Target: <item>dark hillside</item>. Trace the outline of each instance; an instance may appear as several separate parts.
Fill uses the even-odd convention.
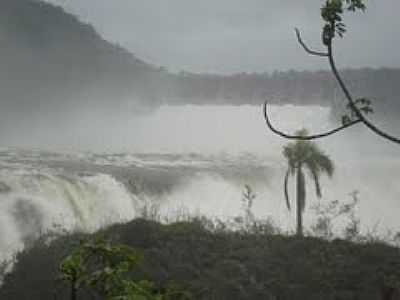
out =
[[[357,244],[341,240],[335,240],[330,242],[314,238],[300,238],[263,233],[237,233],[224,230],[208,231],[200,221],[184,222],[166,225],[150,221],[136,220],[126,225],[117,225],[103,231],[101,235],[141,250],[144,254],[145,262],[141,269],[131,275],[135,278],[144,278],[152,280],[160,287],[174,281],[192,293],[194,299],[230,299],[278,299],[282,300],[301,299],[349,299],[377,300],[394,298],[384,298],[384,295],[394,294],[400,284],[400,249],[377,243]],[[76,235],[56,240],[49,247],[40,242],[29,250],[19,254],[14,272],[7,276],[0,291],[0,299],[39,300],[54,299],[55,280],[59,262],[68,252],[72,245],[80,239]],[[56,299],[68,299],[68,289],[59,284]]]
[[[33,110],[61,106],[71,107],[71,101],[77,104],[89,101],[117,101],[128,97],[142,101],[148,101],[154,97],[144,83],[150,84],[154,80],[160,76],[159,71],[154,67],[138,59],[133,55],[120,47],[106,41],[96,32],[92,26],[81,22],[74,16],[67,13],[61,8],[40,1],[30,0],[2,0],[0,14],[0,63],[2,67],[0,71],[0,96],[2,108],[21,110]]]

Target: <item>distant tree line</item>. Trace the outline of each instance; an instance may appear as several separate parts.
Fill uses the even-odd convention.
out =
[[[164,67],[158,67],[144,62],[120,46],[105,41],[91,25],[81,22],[77,17],[65,12],[62,8],[41,1],[27,0],[3,0],[0,15],[0,96],[3,111],[11,109],[19,110],[24,107],[32,113],[39,108],[92,101],[102,104],[109,104],[114,108],[127,101],[141,102],[153,107],[163,104],[261,105],[267,98],[271,103],[287,104],[335,106],[335,101],[340,102],[342,95],[330,71],[277,71],[270,73],[243,73],[230,75],[198,74],[183,71],[179,73],[171,73]],[[383,68],[379,69],[356,69],[343,70],[343,76],[356,97],[368,96],[372,101],[379,101],[379,105],[373,106],[378,110],[392,112],[400,109],[397,97],[400,93],[400,69]]]
[[[170,96],[176,96],[183,101],[199,104],[204,103],[254,104],[259,105],[268,97],[273,102],[307,105],[314,104],[331,105],[335,99],[342,96],[332,74],[328,71],[299,71],[291,70],[286,72],[277,71],[270,73],[244,73],[226,76],[207,74],[197,74],[182,72],[174,78],[178,93]],[[400,87],[395,83],[400,81],[400,69],[383,68],[379,69],[364,68],[362,69],[349,69],[343,70],[343,76],[355,92],[360,95],[367,94],[380,102],[396,105],[395,99],[400,92]]]

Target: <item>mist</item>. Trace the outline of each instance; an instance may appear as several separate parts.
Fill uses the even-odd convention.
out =
[[[167,3],[160,0],[143,1],[121,0],[111,2],[104,0],[97,1],[95,6],[84,0],[52,0],[48,1],[62,6],[67,10],[79,16],[83,21],[91,23],[108,40],[117,42],[144,59],[178,72],[182,70],[209,73],[269,72],[292,69],[305,70],[326,69],[325,62],[308,56],[303,53],[296,41],[293,28],[297,27],[302,30],[305,38],[314,48],[320,48],[320,21],[319,10],[323,2],[318,0],[298,1],[283,0],[279,1],[270,1],[252,0],[243,5],[242,1],[236,0],[202,1],[201,3],[194,1],[174,0]],[[400,25],[395,13],[399,8],[399,2],[395,0],[367,0],[368,10],[362,14],[346,14],[346,22],[349,27],[348,38],[338,41],[337,46],[340,53],[340,67],[398,67],[400,63],[396,49],[400,42],[396,29]]]
[[[398,267],[400,263],[400,184],[400,147],[384,134],[400,137],[399,115],[400,75],[398,0],[366,0],[367,10],[363,13],[362,1],[346,1],[184,0],[1,0],[0,21],[0,299],[76,299],[97,298],[190,299],[393,299],[400,294]],[[284,138],[304,128],[310,135],[322,135],[339,127],[342,131],[308,142]],[[300,29],[305,43],[318,51],[329,51],[313,58],[294,33],[295,26]],[[340,5],[356,4],[356,12],[342,11]],[[322,24],[320,7],[325,5],[330,15],[322,14]],[[342,39],[343,25],[339,16],[343,16],[347,31]],[[268,127],[267,106],[270,120],[277,130]]]
[[[164,207],[167,214],[182,206],[194,213],[223,216],[234,215],[240,213],[240,195],[244,184],[251,184],[259,196],[255,204],[255,210],[259,217],[274,216],[285,224],[289,219],[283,202],[282,183],[286,163],[282,155],[282,148],[288,142],[267,130],[260,106],[203,106],[185,105],[181,106],[163,106],[145,113],[126,110],[112,113],[106,109],[88,110],[75,115],[65,123],[49,118],[42,118],[42,126],[32,127],[25,133],[22,125],[18,134],[2,137],[5,145],[26,149],[39,149],[68,154],[78,153],[117,154],[123,156],[105,156],[105,161],[99,163],[106,166],[121,166],[138,165],[136,154],[151,154],[159,156],[147,158],[153,169],[164,168],[164,163],[173,168],[157,183],[151,183],[158,185],[165,181],[176,181],[169,196],[161,195],[151,196]],[[360,192],[360,211],[365,229],[381,222],[383,228],[395,228],[399,225],[396,211],[399,207],[397,196],[399,192],[397,182],[400,162],[397,149],[391,144],[372,134],[365,128],[359,126],[318,142],[319,146],[335,161],[336,173],[333,180],[323,179],[324,198],[320,200],[313,195],[313,185],[308,186],[310,206],[321,201],[346,200],[355,189]],[[300,128],[306,128],[312,132],[321,132],[332,128],[337,124],[332,121],[330,109],[326,107],[285,105],[271,107],[271,118],[276,125],[288,132],[293,132]],[[223,172],[229,164],[242,168],[244,173],[232,179]],[[196,156],[200,157],[199,163],[211,161],[222,166],[205,171],[196,167]],[[267,169],[258,175],[245,172],[253,163]],[[184,171],[189,165],[194,167],[193,173]],[[216,205],[213,197],[221,199]],[[143,177],[144,183],[152,178]],[[169,161],[174,154],[177,160]],[[76,168],[71,159],[72,170]],[[109,172],[106,167],[102,172]],[[181,176],[185,178],[180,184]],[[187,156],[194,155],[191,160]],[[128,155],[133,155],[132,161]]]

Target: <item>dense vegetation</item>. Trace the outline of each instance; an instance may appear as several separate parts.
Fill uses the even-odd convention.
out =
[[[98,233],[97,236],[130,246],[143,254],[144,259],[142,264],[130,273],[131,280],[146,280],[154,283],[154,288],[161,293],[168,287],[174,286],[178,290],[183,290],[194,299],[345,299],[389,299],[398,290],[400,281],[400,249],[379,242],[367,241],[357,243],[339,239],[327,240],[311,237],[302,238],[278,234],[271,226],[255,227],[250,230],[232,231],[221,225],[212,225],[209,221],[200,219],[163,225],[157,222],[138,219],[124,225],[115,225]],[[56,239],[50,245],[42,240],[16,256],[17,262],[13,272],[6,276],[0,292],[0,299],[15,299],[24,300],[69,299],[70,291],[68,284],[60,280],[60,263],[79,244],[79,240],[89,238],[82,235],[72,235]],[[81,293],[79,299],[91,299],[86,293]]]

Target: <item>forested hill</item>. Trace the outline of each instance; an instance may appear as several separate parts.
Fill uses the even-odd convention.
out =
[[[61,107],[65,110],[81,105],[106,104],[117,108],[130,101],[134,105],[139,102],[154,106],[162,103],[175,104],[225,104],[234,105],[249,104],[258,105],[266,99],[279,103],[335,105],[343,97],[330,71],[292,71],[257,74],[242,73],[228,76],[182,72],[178,74],[172,74],[161,68],[142,61],[126,50],[103,39],[92,26],[81,21],[61,8],[38,0],[2,0],[0,15],[0,97],[2,110],[14,110],[41,111]],[[400,110],[400,105],[396,98],[400,93],[400,69],[359,69],[357,70],[344,70],[343,75],[356,96],[369,97],[375,100],[377,108],[392,112]]]
[[[156,98],[151,88],[152,80],[163,76],[160,70],[138,59],[132,54],[120,47],[104,40],[95,30],[92,26],[79,21],[75,16],[67,13],[61,8],[41,1],[29,0],[2,0],[0,14],[0,96],[2,108],[19,109],[23,106],[31,108],[60,105],[65,102],[110,99],[136,98],[145,101],[149,101]]]

